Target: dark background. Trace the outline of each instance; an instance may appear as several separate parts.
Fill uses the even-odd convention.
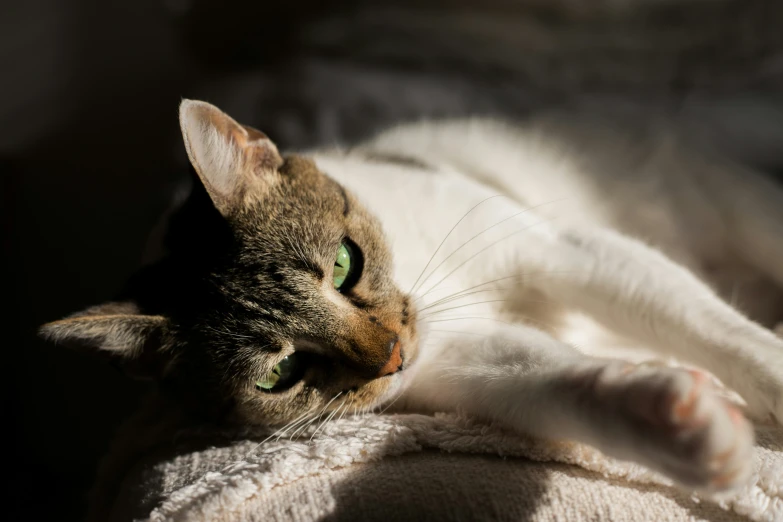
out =
[[[691,11],[647,9],[652,0],[629,0],[611,5],[641,4],[644,10],[630,14],[605,7],[610,2],[471,0],[297,2],[287,6],[269,2],[182,0],[87,1],[28,0],[3,4],[0,13],[0,169],[2,173],[3,313],[3,431],[10,436],[5,467],[13,478],[10,520],[79,519],[85,507],[85,494],[96,465],[118,423],[132,411],[145,385],[131,381],[99,361],[43,343],[34,336],[37,325],[110,298],[141,263],[149,232],[188,173],[175,113],[181,97],[206,99],[271,135],[283,149],[357,138],[392,121],[431,116],[490,113],[521,117],[537,109],[586,104],[630,106],[658,113],[668,111],[689,126],[726,112],[759,115],[765,126],[779,130],[783,108],[783,13],[778,2],[703,1]],[[770,144],[756,124],[733,126],[719,116],[706,135],[774,175],[783,165],[780,142]]]

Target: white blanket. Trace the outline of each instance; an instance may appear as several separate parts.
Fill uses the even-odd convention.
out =
[[[590,448],[576,444],[533,441],[507,431],[451,415],[372,415],[348,418],[308,429],[293,441],[273,438],[261,444],[265,434],[248,434],[233,443],[201,432],[198,450],[177,450],[174,455],[138,462],[134,471],[128,474],[113,508],[112,520],[145,519],[153,521],[392,520],[618,520],[700,520],[717,521],[738,520],[783,521],[783,431],[769,427],[759,428],[755,472],[745,488],[721,497],[700,497],[677,490],[664,478],[637,465],[612,460]]]
[[[210,521],[415,521],[489,520],[506,521],[700,521],[719,522],[741,520],[783,522],[783,428],[758,425],[755,470],[746,487],[720,496],[702,496],[676,489],[669,480],[636,464],[616,461],[585,445],[531,440],[496,426],[483,424],[451,414],[428,416],[411,414],[350,417],[311,426],[293,439],[272,437],[267,432],[221,433],[183,428],[174,410],[154,401],[124,428],[102,471],[94,496],[91,520]],[[653,354],[637,348],[631,349],[623,342],[614,345],[582,318],[573,318],[581,337],[567,339],[588,353],[639,362],[656,358]]]

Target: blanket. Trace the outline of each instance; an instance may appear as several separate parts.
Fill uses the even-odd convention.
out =
[[[175,406],[155,397],[122,430],[104,465],[93,495],[91,520],[168,522],[343,521],[458,521],[462,520],[523,521],[739,521],[783,522],[783,428],[757,424],[754,472],[745,486],[730,493],[706,495],[675,488],[670,480],[635,463],[617,461],[588,446],[571,442],[537,440],[456,414],[370,414],[328,419],[277,433],[258,429],[230,431],[191,426]],[[663,360],[655,353],[611,336],[582,316],[571,316],[565,339],[586,353],[640,363],[653,360],[673,366],[685,366],[674,359]],[[742,402],[716,379],[715,384],[728,400]]]
[[[731,521],[736,520],[783,521],[783,430],[767,426],[758,427],[756,460],[752,479],[740,490],[719,495],[701,495],[674,488],[669,480],[634,463],[616,461],[587,446],[573,443],[536,441],[510,432],[500,426],[481,424],[454,414],[426,415],[380,415],[372,414],[313,424],[296,435],[244,432],[242,436],[204,433],[179,434],[175,448],[136,461],[119,488],[119,495],[105,518],[112,520],[187,521],[277,521],[346,520],[381,521],[500,520],[504,521],[581,520]]]

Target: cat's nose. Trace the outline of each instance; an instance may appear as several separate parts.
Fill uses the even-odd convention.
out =
[[[389,349],[390,357],[387,363],[381,368],[376,376],[378,378],[393,374],[401,369],[402,365],[401,349],[399,339],[396,337],[389,342]]]

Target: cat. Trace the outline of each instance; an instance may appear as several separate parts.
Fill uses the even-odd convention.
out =
[[[183,100],[179,111],[186,152],[203,186],[172,220],[171,229],[184,232],[167,257],[136,275],[121,298],[41,327],[46,339],[103,353],[132,373],[156,379],[164,393],[177,399],[186,411],[221,422],[245,425],[284,426],[334,411],[365,412],[379,407],[422,412],[457,411],[540,438],[583,441],[614,457],[640,462],[688,488],[715,491],[741,486],[751,472],[754,434],[745,414],[720,394],[705,369],[743,397],[748,417],[783,423],[783,341],[771,330],[783,313],[783,190],[759,174],[721,158],[719,151],[698,151],[670,129],[633,122],[582,120],[573,115],[553,115],[518,123],[481,119],[414,123],[395,127],[351,148],[334,147],[283,156],[265,133],[241,124],[207,102]],[[683,369],[589,355],[568,343],[569,318],[578,313],[599,325],[607,334],[694,365]],[[727,302],[739,288],[741,312]]]

